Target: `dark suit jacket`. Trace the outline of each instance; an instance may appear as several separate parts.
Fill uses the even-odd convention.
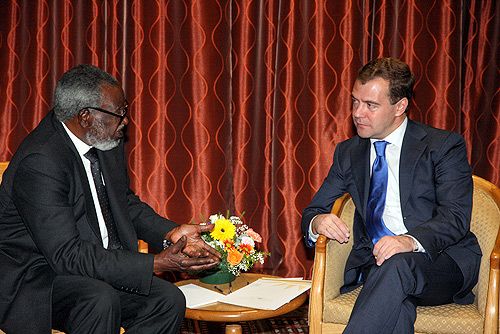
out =
[[[409,120],[404,137],[401,151],[399,177],[400,197],[403,220],[409,234],[415,237],[422,245],[432,260],[442,252],[446,253],[459,265],[464,277],[464,283],[460,292],[454,296],[455,302],[468,303],[473,301],[472,288],[477,282],[481,253],[476,237],[470,231],[470,223],[472,204],[472,184],[471,171],[467,158],[464,140],[460,135],[420,124]],[[343,292],[348,291],[358,284],[357,280],[364,265],[373,260],[372,251],[373,245],[365,230],[365,210],[369,194],[370,176],[370,140],[356,136],[337,145],[332,166],[322,185],[307,208],[303,211],[302,224],[303,235],[307,239],[310,221],[318,214],[330,212],[334,201],[345,193],[350,194],[356,207],[353,230],[354,245],[346,263]]]
[[[0,327],[10,333],[49,333],[51,325],[51,288],[55,275],[79,275],[95,278],[106,282],[120,290],[144,295],[148,295],[153,274],[153,255],[138,253],[137,248],[138,238],[146,241],[155,249],[160,249],[164,235],[177,225],[159,216],[130,190],[122,143],[118,148],[98,153],[114,219],[124,250],[108,250],[103,247],[95,209],[83,164],[71,140],[54,114],[50,112],[23,142],[11,161],[0,186],[0,321]]]

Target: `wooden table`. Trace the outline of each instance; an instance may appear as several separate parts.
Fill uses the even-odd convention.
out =
[[[229,322],[250,321],[271,318],[285,314],[294,310],[301,306],[305,301],[307,297],[307,293],[303,293],[288,303],[275,310],[263,310],[243,307],[222,303],[218,303],[195,309],[186,308],[185,317],[189,319],[198,320],[220,322]],[[215,285],[202,283],[197,279],[193,279],[180,281],[174,284],[180,286],[190,284],[195,284],[209,289],[215,291],[227,294],[245,286],[262,277],[276,277],[270,275],[247,273],[243,273],[232,282],[228,284]],[[226,326],[226,333],[241,333],[241,326],[236,324]]]

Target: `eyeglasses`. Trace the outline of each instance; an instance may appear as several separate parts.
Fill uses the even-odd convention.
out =
[[[125,101],[125,106],[118,109],[116,110],[121,113],[118,113],[109,111],[101,108],[95,107],[86,107],[81,109],[81,110],[88,109],[92,109],[106,114],[111,115],[120,119],[119,126],[123,121],[123,120],[126,116],[128,112],[128,103],[129,102]]]

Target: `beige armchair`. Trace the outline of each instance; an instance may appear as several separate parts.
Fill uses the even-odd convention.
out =
[[[467,334],[480,333],[488,334],[499,333],[499,295],[500,273],[500,189],[491,183],[477,176],[473,176],[474,187],[471,229],[478,238],[483,254],[481,263],[478,283],[473,290],[476,296],[474,303],[470,305],[451,304],[431,307],[417,307],[417,317],[415,325],[415,333]],[[334,241],[330,242],[326,237],[320,236],[316,245],[312,284],[309,308],[309,325],[311,334],[322,333],[342,333],[347,323],[360,288],[345,294],[340,294],[339,290],[343,283],[343,274],[347,257],[352,247],[352,239],[346,244],[340,244]],[[347,224],[352,226],[354,211],[354,205],[349,195],[345,195],[334,203],[332,212],[341,217]]]

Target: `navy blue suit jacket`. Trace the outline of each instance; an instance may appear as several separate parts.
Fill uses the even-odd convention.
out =
[[[481,251],[475,235],[470,230],[470,222],[472,206],[472,179],[463,138],[458,134],[434,128],[409,120],[404,137],[401,151],[399,177],[400,197],[403,220],[409,234],[416,237],[432,260],[442,252],[447,253],[458,265],[464,275],[464,283],[461,290],[454,297],[455,302],[468,303],[473,301],[471,290],[477,282],[481,255]],[[330,212],[334,201],[346,193],[350,194],[356,207],[353,229],[354,244],[346,264],[343,291],[348,291],[358,284],[357,280],[363,267],[373,260],[372,251],[373,245],[365,230],[365,214],[370,182],[370,140],[356,136],[337,145],[334,155],[333,163],[325,180],[307,208],[303,211],[302,222],[303,237],[308,238],[309,225],[313,217],[319,214]]]

